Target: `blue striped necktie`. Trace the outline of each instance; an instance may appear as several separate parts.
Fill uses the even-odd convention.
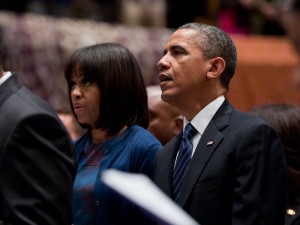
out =
[[[176,202],[177,201],[180,191],[183,178],[187,168],[191,159],[193,146],[192,143],[192,138],[197,132],[197,131],[190,122],[185,127],[183,133],[182,140],[177,158],[175,167],[173,175],[173,198]]]

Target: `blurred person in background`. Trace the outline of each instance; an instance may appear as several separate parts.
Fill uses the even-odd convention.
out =
[[[286,31],[286,33],[291,42],[294,47],[295,51],[298,56],[298,63],[294,71],[295,84],[300,88],[300,31],[299,27],[300,17],[300,0],[282,0],[282,15],[281,20],[284,27]]]
[[[177,108],[161,99],[161,90],[159,85],[155,85],[153,86],[148,86],[147,89],[148,98],[149,118],[149,123],[148,130],[164,145],[169,141],[175,136],[182,131],[183,125],[183,118],[180,114],[179,110]]]
[[[264,35],[284,35],[284,30],[280,22],[280,9],[279,4],[277,0],[220,0],[219,26],[220,28],[229,33],[233,33],[249,35],[251,34]]]
[[[286,31],[286,32],[298,55],[300,58],[300,29],[298,29],[299,25],[300,17],[300,0],[284,0],[282,4],[282,22]]]
[[[73,141],[75,141],[83,135],[86,131],[86,129],[82,128],[78,123],[76,119],[73,114],[69,108],[65,107],[65,108],[56,109],[56,111],[59,117],[63,123],[70,135]]]
[[[282,141],[284,148],[288,169],[288,202],[286,210],[285,225],[300,225],[300,107],[295,105],[281,103],[283,104],[271,104],[259,106],[254,108],[250,110],[250,114],[261,118],[269,124],[276,130]]]
[[[166,27],[166,4],[165,0],[119,0],[121,4],[121,11],[120,15],[121,23],[128,25],[135,25],[151,27]]]

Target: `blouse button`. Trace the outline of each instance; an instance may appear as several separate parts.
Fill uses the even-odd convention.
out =
[[[96,201],[93,203],[97,206],[101,205],[100,204],[100,201]]]
[[[287,215],[292,216],[294,216],[296,214],[295,210],[294,210],[290,208],[288,209],[287,209],[286,213],[287,211]]]

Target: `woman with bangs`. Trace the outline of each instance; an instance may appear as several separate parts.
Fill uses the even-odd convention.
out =
[[[137,61],[133,54],[125,47],[116,43],[104,43],[90,46],[77,50],[71,57],[66,65],[65,75],[68,85],[68,91],[72,110],[80,125],[89,130],[75,144],[75,151],[77,162],[77,171],[74,184],[73,221],[74,225],[102,224],[107,225],[130,224],[149,224],[153,223],[139,209],[132,205],[102,183],[100,174],[107,169],[112,168],[127,172],[145,174],[151,178],[153,177],[153,165],[156,152],[162,147],[160,143],[147,129],[148,125],[148,117],[147,94],[142,74]]]

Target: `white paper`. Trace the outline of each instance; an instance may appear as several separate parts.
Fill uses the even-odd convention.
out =
[[[113,169],[109,169],[103,172],[102,178],[103,182],[110,187],[135,204],[142,208],[161,221],[163,221],[163,224],[174,225],[199,225],[194,219],[179,206],[171,199],[158,188],[148,177],[142,174],[137,174],[129,173]]]

